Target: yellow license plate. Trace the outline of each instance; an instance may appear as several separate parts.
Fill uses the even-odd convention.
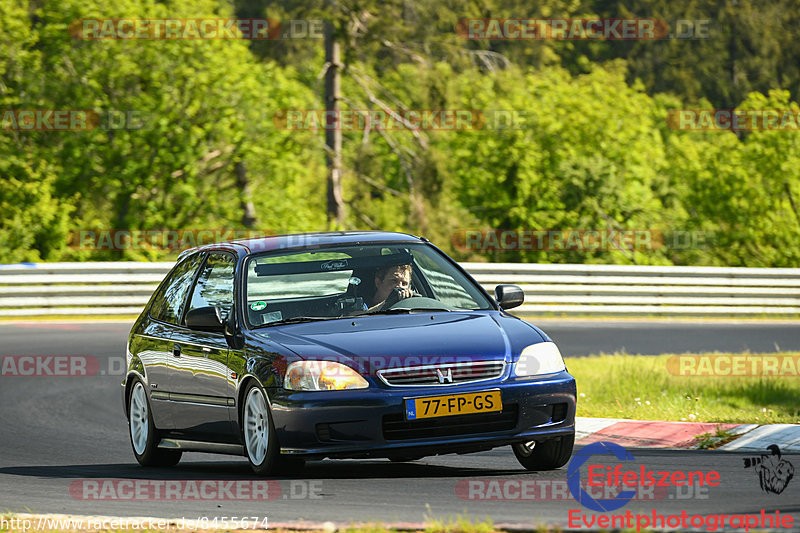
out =
[[[410,420],[466,414],[493,412],[502,411],[501,392],[498,390],[480,392],[405,399],[406,420]]]

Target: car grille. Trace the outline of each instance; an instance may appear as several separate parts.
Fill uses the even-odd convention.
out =
[[[435,437],[442,437],[508,431],[515,429],[518,421],[518,404],[513,404],[503,405],[503,411],[494,413],[472,414],[408,421],[405,420],[403,414],[384,415],[382,427],[384,439],[389,440],[397,440],[420,439]]]
[[[437,386],[453,384],[458,384],[495,379],[502,375],[505,363],[501,361],[478,361],[471,362],[429,365],[378,370],[377,374],[388,386]]]

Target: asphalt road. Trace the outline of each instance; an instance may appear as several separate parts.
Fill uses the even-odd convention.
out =
[[[731,322],[647,321],[630,320],[626,321],[566,320],[547,320],[534,321],[557,343],[564,356],[580,356],[589,354],[623,352],[630,354],[656,355],[666,353],[706,353],[710,352],[751,353],[770,353],[780,351],[800,351],[800,322],[735,321]]]
[[[383,460],[312,461],[300,474],[268,481],[268,501],[247,495],[255,483],[244,458],[189,453],[174,469],[145,469],[137,466],[131,452],[120,397],[121,359],[129,323],[0,323],[0,356],[19,355],[92,355],[100,361],[98,373],[88,377],[26,377],[0,376],[0,509],[16,512],[59,513],[198,518],[251,517],[268,518],[269,523],[302,520],[421,522],[428,516],[441,518],[466,512],[471,517],[490,516],[494,521],[534,525],[545,523],[568,525],[569,511],[593,514],[565,493],[566,470],[532,474],[521,469],[508,447],[478,454],[433,457],[404,465]],[[782,349],[800,349],[797,325],[761,323],[739,324],[637,323],[557,323],[548,321],[542,325],[567,355],[623,350],[641,354],[708,350],[773,351],[776,343]],[[732,514],[782,511],[800,523],[800,479],[794,479],[780,495],[762,491],[757,473],[743,466],[744,454],[692,451],[636,450],[634,466],[644,465],[648,471],[719,471],[720,484],[691,494],[677,487],[662,488],[652,495],[645,493],[618,511],[671,513]],[[151,501],[130,495],[129,487],[154,491],[164,480],[181,480],[178,495]],[[234,480],[227,486],[238,499],[223,491],[208,500],[190,490],[202,486],[192,482]],[[787,455],[783,457],[800,469],[800,456]],[[601,457],[594,464],[617,464]],[[119,481],[138,480],[138,485]]]

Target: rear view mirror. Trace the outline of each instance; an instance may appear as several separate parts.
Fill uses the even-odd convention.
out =
[[[519,286],[511,284],[502,284],[495,287],[495,298],[503,309],[510,309],[521,305],[524,301],[524,292]]]
[[[224,327],[219,308],[210,306],[193,309],[187,312],[185,320],[186,326],[192,329],[207,331],[213,331],[224,332]]]

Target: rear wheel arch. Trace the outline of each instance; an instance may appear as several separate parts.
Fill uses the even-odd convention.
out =
[[[160,440],[159,432],[153,421],[146,384],[140,377],[133,375],[129,378],[130,386],[126,388],[128,392],[126,403],[129,436],[134,454],[138,462],[143,466],[173,466],[178,463],[182,455],[181,450],[172,450],[160,449],[158,445]],[[138,404],[132,413],[134,402]]]
[[[126,418],[129,414],[129,404],[128,400],[130,397],[131,389],[137,380],[142,382],[145,386],[146,392],[148,383],[143,368],[141,373],[137,371],[132,371],[129,367],[125,380],[124,401]]]

